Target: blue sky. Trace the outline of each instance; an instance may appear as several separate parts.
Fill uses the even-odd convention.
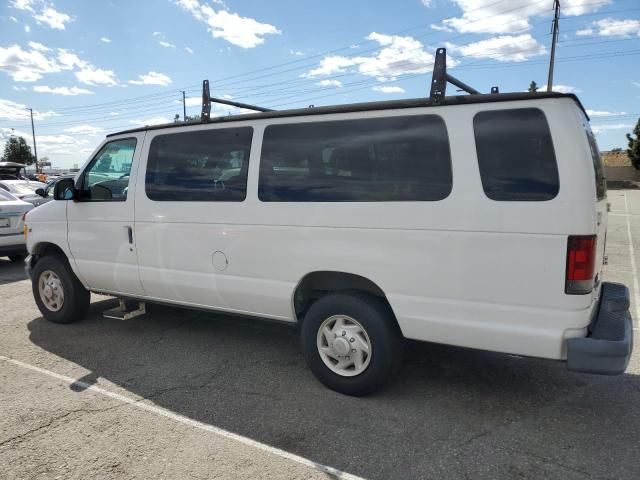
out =
[[[210,79],[214,95],[276,108],[427,96],[434,49],[440,46],[448,47],[450,73],[486,93],[496,84],[502,92],[525,90],[533,79],[542,87],[546,84],[552,0],[326,0],[318,3],[295,0],[114,0],[92,1],[7,0],[0,7],[0,141],[12,134],[24,135],[31,144],[28,106],[34,109],[39,157],[48,156],[55,167],[67,168],[82,163],[107,133],[141,125],[169,121],[182,112],[181,90],[186,90],[188,115],[198,113],[201,80]],[[588,110],[602,150],[626,146],[625,136],[640,116],[640,5],[637,0],[563,0],[554,84],[558,90],[576,92]],[[217,108],[215,114],[237,113],[234,109]]]

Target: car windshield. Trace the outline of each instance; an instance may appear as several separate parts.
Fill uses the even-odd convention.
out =
[[[10,192],[19,195],[33,194],[36,187],[31,187],[26,184],[16,183],[4,183],[9,189]]]
[[[8,192],[4,190],[0,189],[0,201],[14,201],[18,200],[15,196]]]

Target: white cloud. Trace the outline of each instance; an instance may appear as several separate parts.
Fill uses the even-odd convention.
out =
[[[36,12],[32,6],[36,3],[35,0],[11,0],[9,4],[11,6],[10,7],[21,10],[28,11],[32,13]]]
[[[110,43],[113,41],[107,37],[101,37],[100,40],[105,43]]]
[[[186,106],[188,107],[201,106],[202,104],[202,97],[186,97],[185,102]],[[183,101],[177,100],[176,101],[176,102],[181,104],[182,102]]]
[[[222,38],[230,43],[243,48],[253,48],[264,43],[264,36],[282,33],[274,26],[267,23],[261,23],[252,18],[244,17],[226,10],[216,10],[205,3],[201,3],[197,0],[176,0],[176,3],[192,14],[195,19],[208,25],[208,30],[214,38]]]
[[[132,120],[128,121],[133,125],[142,126],[156,125],[170,123],[173,121],[163,116],[158,116],[142,120],[140,119]]]
[[[581,90],[577,89],[576,87],[567,85],[560,84],[556,84],[552,86],[552,91],[562,93],[580,93]],[[544,86],[540,87],[538,91],[542,91],[543,92],[547,90],[547,85],[545,84]]]
[[[421,0],[421,2],[425,7],[429,7],[432,6],[432,0]]]
[[[437,31],[453,32],[453,29],[445,25],[431,24],[430,27],[431,28]]]
[[[194,52],[194,50],[189,47],[185,47],[185,52],[186,50],[189,54],[193,54]]]
[[[67,128],[63,131],[73,134],[77,134],[90,135],[92,136],[104,132],[103,128],[87,125],[79,125],[79,126]]]
[[[372,88],[375,92],[376,91],[388,94],[397,93],[403,93],[406,91],[402,88],[397,86],[375,86]]]
[[[27,43],[32,49],[37,51],[44,52],[50,51],[51,49],[47,47],[40,43],[31,41]]]
[[[0,119],[13,120],[26,120],[28,117],[26,105],[4,99],[0,99]],[[56,112],[51,111],[43,112],[33,111],[34,119],[41,120],[49,117],[58,116]]]
[[[154,31],[152,35],[155,36],[159,36],[157,37],[163,36],[162,32],[156,31]]]
[[[136,85],[159,85],[166,86],[173,82],[167,75],[155,71],[151,71],[147,74],[142,74],[138,76],[139,80],[130,80],[129,83]]]
[[[598,28],[597,34],[600,36],[609,37],[623,37],[640,36],[640,20],[631,19],[619,20],[611,18],[607,18],[595,21],[592,25]]]
[[[426,73],[432,69],[434,59],[433,55],[425,50],[421,42],[409,36],[401,36],[389,35],[372,32],[365,39],[377,42],[380,46],[385,47],[372,56],[328,56],[323,58],[318,66],[302,76],[311,78],[345,72],[350,67],[362,75],[375,77],[381,80],[394,80],[398,75]],[[449,67],[455,66],[457,62],[450,58]]]
[[[447,47],[454,52],[459,53],[467,57],[482,58],[489,58],[505,62],[510,61],[519,62],[524,61],[533,56],[542,55],[546,53],[546,48],[528,33],[516,36],[510,35],[499,36],[460,46],[447,43]]]
[[[18,91],[26,91],[27,89],[27,87],[21,86],[15,86],[15,84],[12,88],[13,90]]]
[[[303,56],[304,54],[303,52],[298,50],[290,49],[289,52],[291,55],[298,56]]]
[[[15,23],[18,23],[18,19],[16,17],[12,16],[8,17]]]
[[[599,111],[587,109],[586,111],[590,118],[591,117],[609,117],[626,115],[626,112],[619,112]]]
[[[581,36],[585,36],[592,35],[594,32],[592,28],[585,28],[576,31],[576,35]]]
[[[35,49],[25,50],[16,44],[5,48],[0,46],[0,71],[4,71],[8,73],[14,81],[23,82],[30,82],[38,80],[45,74],[60,71],[60,67],[54,59],[47,58],[41,51]]]
[[[29,25],[25,25],[24,28],[25,32],[28,33],[30,32],[30,27]]]
[[[162,46],[166,48],[176,48],[175,45],[163,40],[160,40],[158,43]]]
[[[76,78],[82,83],[95,86],[98,85],[113,86],[118,84],[115,74],[112,70],[105,70],[91,66],[87,66],[75,73]]]
[[[51,87],[42,85],[40,86],[34,86],[33,89],[35,92],[42,93],[49,93],[66,96],[75,96],[85,94],[94,94],[94,92],[74,86],[72,87]]]
[[[342,83],[337,80],[333,80],[325,79],[316,83],[316,85],[323,86],[328,86],[341,87]]]
[[[0,47],[0,71],[6,72],[16,82],[33,82],[41,79],[44,75],[66,71],[74,71],[76,76],[81,82],[92,85],[117,85],[115,74],[110,70],[103,70],[95,67],[88,62],[79,58],[76,54],[64,49],[59,48],[54,50],[36,42],[29,42],[29,48],[23,48],[17,45],[6,47]]]
[[[70,22],[72,17],[64,13],[59,12],[51,6],[46,6],[39,15],[35,15],[34,18],[39,24],[43,23],[54,29],[65,30],[65,23]]]
[[[592,131],[595,133],[601,133],[606,131],[615,130],[620,130],[624,129],[631,130],[634,126],[631,124],[618,123],[620,124],[611,124],[591,125]]]
[[[550,17],[552,14],[551,3],[527,0],[511,0],[507,2],[497,2],[493,0],[452,0],[462,11],[462,15],[443,20],[442,25],[456,30],[461,33],[493,33],[500,34],[520,32],[531,29],[530,19],[533,17],[546,16]],[[598,2],[591,0],[562,0],[562,15],[567,16],[580,15],[595,11],[607,4],[612,3],[612,0],[605,0]]]

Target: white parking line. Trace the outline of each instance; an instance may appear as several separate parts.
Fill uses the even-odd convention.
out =
[[[350,480],[363,480],[362,478],[325,465],[320,464],[308,459],[248,438],[204,423],[170,411],[161,407],[147,403],[143,403],[145,399],[134,399],[72,378],[43,368],[28,364],[19,360],[0,355],[0,360],[62,381],[70,385],[74,384],[82,388],[122,402],[134,407],[175,421],[191,427],[209,432],[243,444],[312,468],[339,479]]]
[[[631,268],[633,279],[633,292],[635,307],[635,316],[636,322],[640,321],[640,289],[638,279],[635,255],[629,217],[627,196],[625,192],[624,197],[625,212],[627,215],[626,220],[629,250],[631,261]]]

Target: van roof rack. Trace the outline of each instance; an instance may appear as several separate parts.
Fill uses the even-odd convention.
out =
[[[436,51],[430,93],[430,99],[434,105],[439,105],[444,102],[447,82],[470,94],[476,95],[481,93],[472,87],[459,80],[448,73],[446,67],[446,48],[438,48]],[[491,94],[499,94],[499,87],[492,87]]]
[[[201,122],[206,123],[210,122],[211,103],[215,103],[233,106],[238,108],[242,108],[262,112],[269,112],[274,110],[267,108],[258,106],[229,100],[210,96],[209,83],[208,79],[203,81],[202,98],[202,103]]]

